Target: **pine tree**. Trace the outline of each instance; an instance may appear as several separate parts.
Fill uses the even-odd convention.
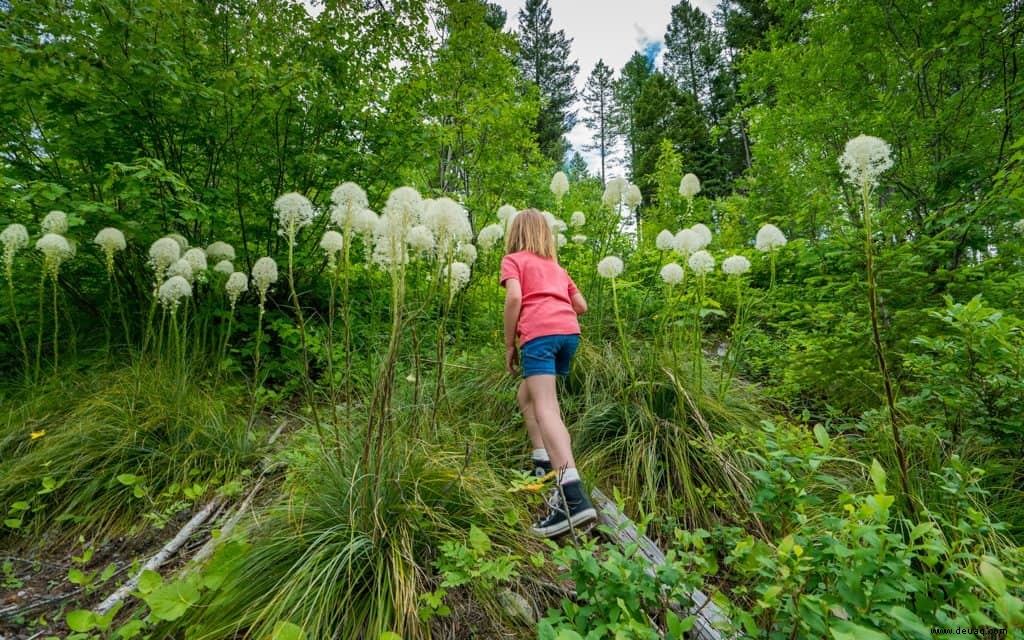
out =
[[[565,135],[574,127],[576,116],[573,106],[576,100],[575,78],[579,70],[578,64],[570,59],[571,38],[567,38],[563,30],[553,31],[551,13],[547,0],[528,0],[518,14],[518,32],[520,48],[518,62],[524,77],[535,84],[539,89],[542,107],[535,128],[539,146],[544,155],[561,164],[569,147]]]
[[[578,182],[591,177],[588,165],[586,161],[578,151],[574,151],[572,156],[566,168],[567,176],[571,182]]]
[[[654,71],[653,61],[637,50],[623,67],[617,80],[613,81],[613,122],[617,133],[625,139],[625,165],[630,168],[630,175],[635,175],[636,139],[636,104],[644,84]]]
[[[592,142],[584,145],[583,150],[598,152],[600,159],[600,177],[603,183],[606,179],[606,162],[615,149],[619,136],[613,124],[612,114],[614,105],[613,72],[600,58],[587,80],[581,96],[585,111],[582,122],[595,133]]]
[[[692,94],[704,105],[711,100],[713,81],[723,67],[723,45],[721,37],[716,31],[710,18],[686,0],[682,0],[671,9],[671,21],[666,32],[664,60],[666,74],[677,82],[681,88]]]

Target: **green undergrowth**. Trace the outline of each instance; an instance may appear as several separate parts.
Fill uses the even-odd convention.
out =
[[[504,478],[487,464],[466,457],[460,449],[408,435],[409,424],[398,424],[381,450],[364,463],[362,440],[357,428],[345,433],[340,447],[324,446],[309,430],[293,435],[290,449],[283,455],[288,462],[287,477],[275,502],[254,517],[242,533],[247,548],[231,564],[215,588],[206,589],[182,617],[163,626],[157,636],[199,638],[269,637],[283,625],[294,625],[310,637],[378,638],[390,631],[402,638],[427,638],[434,629],[457,623],[436,613],[446,599],[435,591],[444,578],[434,567],[447,543],[465,544],[473,528],[486,537],[488,556],[517,560],[540,547],[526,537],[526,502],[510,495]],[[472,600],[472,609],[482,613],[479,632],[491,637],[512,633],[499,589],[486,589],[486,582],[475,581],[462,586],[461,597]],[[516,570],[506,580],[531,601],[536,599],[529,581],[520,581]],[[439,599],[432,608],[421,596],[432,593]]]
[[[222,388],[212,391],[187,378],[171,383],[161,361],[149,361],[116,368],[98,368],[54,378],[7,396],[0,411],[9,417],[0,426],[0,508],[6,513],[1,537],[14,547],[43,539],[48,544],[59,544],[83,535],[93,539],[134,533],[147,524],[161,527],[175,514],[216,491],[231,489],[257,460],[267,436],[248,427],[244,400],[236,389]]]

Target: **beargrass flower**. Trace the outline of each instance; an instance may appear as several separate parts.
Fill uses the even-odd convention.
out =
[[[553,176],[550,185],[550,190],[555,195],[556,199],[559,203],[569,190],[569,182],[564,172],[558,171]]]
[[[732,275],[738,276],[748,272],[751,266],[750,262],[746,257],[739,255],[734,255],[724,260],[721,267],[723,272],[728,275],[734,276]]]
[[[669,285],[672,286],[679,284],[683,281],[685,273],[683,267],[673,261],[672,263],[666,264],[660,271],[660,275],[664,282]]]
[[[293,242],[299,230],[303,227],[311,224],[315,216],[315,212],[312,204],[308,198],[296,192],[289,192],[278,197],[274,203],[275,214],[280,228],[278,233]]]
[[[331,271],[335,271],[337,263],[337,256],[344,248],[344,238],[341,233],[331,230],[326,230],[323,235],[319,245],[326,255],[328,260],[328,266]]]
[[[29,239],[27,230],[24,225],[16,223],[12,223],[5,228],[0,234],[0,243],[4,246],[3,259],[6,277],[10,280],[13,275],[13,265],[15,254],[21,249],[28,245]]]
[[[58,234],[52,233],[48,233],[36,241],[35,248],[43,254],[44,258],[44,270],[56,280],[59,270],[62,263],[74,256],[74,250],[66,238]]]
[[[456,254],[460,261],[470,265],[474,264],[478,256],[477,248],[472,244],[468,243],[464,243],[460,245]]]
[[[839,159],[840,166],[850,182],[857,186],[865,187],[869,190],[877,184],[879,176],[893,166],[890,145],[883,140],[879,138],[862,134],[848,141],[845,147],[845,151]]]
[[[228,276],[236,272],[235,271],[233,263],[229,260],[224,259],[216,263],[213,269],[215,273],[216,273]]]
[[[688,259],[687,264],[694,273],[700,276],[707,275],[713,271],[715,264],[715,259],[711,254],[704,250],[699,250],[691,255]]]
[[[178,260],[167,269],[166,274],[167,278],[176,277],[182,277],[190,283],[194,281],[195,273],[191,262],[183,258]]]
[[[435,237],[442,243],[446,243],[449,239],[457,241],[469,241],[472,237],[472,229],[467,212],[464,207],[450,198],[444,197],[432,201],[424,210],[428,212],[426,224],[434,233]]]
[[[382,219],[387,218],[389,225],[407,230],[419,222],[423,208],[423,201],[419,192],[412,187],[405,186],[394,189],[390,194],[383,211]]]
[[[422,253],[428,253],[434,250],[435,246],[435,241],[433,232],[425,225],[417,225],[410,229],[406,240],[407,240],[409,247],[415,251]]]
[[[570,226],[574,228],[584,226],[586,223],[586,218],[585,214],[581,211],[576,211],[571,214],[570,221]]]
[[[607,256],[598,263],[597,268],[599,275],[605,278],[615,278],[623,272],[624,266],[622,261],[619,257],[613,256]]]
[[[257,260],[252,269],[252,280],[262,299],[265,297],[271,285],[277,282],[278,278],[278,267],[273,258],[267,257],[262,257]]]
[[[630,184],[626,189],[624,195],[624,202],[630,209],[634,209],[642,203],[642,194],[638,186],[634,184]]]
[[[248,279],[245,273],[241,272],[232,272],[225,285],[225,290],[231,306],[232,310],[234,309],[238,299],[242,294],[248,290]]]
[[[186,251],[190,247],[189,242],[183,235],[176,233],[166,235],[168,236],[164,236],[171,239],[179,246],[179,256]]]
[[[497,215],[498,219],[503,223],[506,229],[511,224],[511,220],[519,212],[514,206],[506,204],[498,208]]]
[[[712,242],[712,232],[707,226],[701,223],[696,223],[691,228],[698,236],[700,244],[699,249],[705,248]]]
[[[156,275],[156,280],[158,284],[163,281],[166,270],[180,258],[181,254],[181,249],[180,244],[173,238],[169,236],[159,239],[152,244],[149,250],[149,263]]]
[[[206,270],[208,266],[206,252],[201,248],[196,247],[186,251],[182,257],[182,259],[186,261],[191,265],[193,273],[197,276]]]
[[[1018,233],[1024,233],[1024,218],[1015,222],[1013,226],[1014,231]]]
[[[699,233],[691,228],[680,230],[674,237],[674,249],[683,256],[689,256],[700,250],[705,246]]]
[[[555,218],[551,228],[553,232],[558,233],[563,233],[568,230],[568,226],[562,219]]]
[[[406,264],[409,258],[407,244],[409,229],[400,221],[393,220],[391,212],[385,211],[379,219],[373,245],[371,260],[382,267],[394,267]]]
[[[108,227],[99,231],[94,239],[94,243],[98,245],[104,253],[105,259],[105,263],[108,274],[112,274],[114,269],[114,254],[118,251],[123,251],[126,247],[126,241],[122,232],[116,228]]]
[[[628,187],[628,183],[624,178],[616,177],[609,180],[606,185],[602,198],[602,203],[607,206],[613,208],[621,203],[625,191]]]
[[[577,244],[584,244],[587,240],[587,236],[582,234],[576,234],[572,236],[572,241]]]
[[[484,227],[479,233],[477,237],[477,245],[486,252],[494,247],[502,238],[504,234],[504,230],[502,224],[492,224]]]
[[[176,275],[171,277],[159,287],[158,296],[161,303],[165,308],[175,311],[183,298],[192,297],[192,288],[187,279],[181,276]]]
[[[756,236],[755,247],[758,251],[765,252],[770,252],[782,247],[788,242],[783,233],[775,226],[771,224],[765,224],[759,230]]]
[[[667,251],[675,249],[676,236],[666,229],[660,232],[656,237],[655,244],[657,249],[661,251]]]
[[[219,262],[225,260],[232,261],[237,257],[233,246],[225,242],[217,241],[210,244],[206,249],[206,254],[210,261]]]
[[[334,189],[332,193],[331,198],[333,204],[330,214],[332,221],[343,229],[347,227],[353,228],[356,214],[368,207],[368,200],[365,192],[360,186],[353,182],[345,182]]]
[[[544,218],[549,228],[554,232],[556,231],[556,224],[558,220],[555,215],[550,212],[546,211],[541,211],[541,214]]]
[[[67,216],[63,211],[55,210],[49,212],[43,219],[40,226],[43,234],[54,234],[59,235],[66,234],[69,228]]]
[[[557,233],[555,237],[556,243],[557,248],[562,248],[566,245],[568,241],[566,237],[563,233]]]
[[[453,296],[467,285],[471,276],[471,269],[469,265],[463,262],[457,261],[447,266],[445,270],[445,277],[450,283],[450,295]]]
[[[688,173],[683,176],[680,183],[679,190],[680,195],[688,199],[692,198],[701,191],[700,181],[696,175],[692,173]]]
[[[372,209],[366,208],[356,212],[352,220],[352,226],[353,230],[362,235],[368,242],[370,237],[375,231],[379,221],[379,216]]]

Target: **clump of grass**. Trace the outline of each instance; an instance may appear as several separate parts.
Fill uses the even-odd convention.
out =
[[[408,639],[431,637],[429,627],[419,618],[420,594],[431,591],[432,559],[442,541],[466,539],[471,523],[485,529],[500,551],[523,547],[525,527],[507,523],[502,514],[517,512],[504,489],[486,467],[467,465],[462,453],[404,437],[387,438],[379,460],[362,463],[360,437],[353,429],[342,447],[345,457],[326,453],[311,440],[290,453],[291,471],[283,489],[283,499],[254,521],[248,533],[251,547],[226,577],[219,589],[172,627],[160,631],[170,638],[186,626],[192,638],[270,637],[276,625],[287,621],[302,628],[307,637],[378,638],[388,630]],[[487,617],[499,624],[501,610],[495,593],[478,593],[478,605],[494,612]]]
[[[66,373],[30,390],[35,401],[20,409],[21,398],[13,396],[4,408],[13,417],[0,427],[0,508],[7,513],[15,503],[28,503],[14,532],[9,525],[1,536],[20,533],[27,539],[45,533],[55,544],[81,534],[103,538],[121,535],[144,523],[147,513],[163,520],[190,503],[184,494],[184,487],[201,488],[200,495],[215,489],[218,483],[229,481],[254,462],[259,447],[240,414],[228,404],[223,388],[216,396],[191,383],[182,387],[166,384],[171,363],[145,362],[120,369],[71,377]]]

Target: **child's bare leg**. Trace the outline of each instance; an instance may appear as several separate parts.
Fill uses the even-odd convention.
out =
[[[517,395],[517,400],[520,407],[532,446],[536,450],[545,448],[541,430],[537,420],[535,409],[529,391],[525,378],[521,383]]]
[[[571,447],[571,438],[561,416],[557,398],[556,375],[534,375],[524,379],[523,384],[546,450],[550,458],[553,469],[576,468]]]

